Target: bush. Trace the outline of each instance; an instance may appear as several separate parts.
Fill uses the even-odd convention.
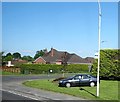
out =
[[[115,49],[117,50],[113,49],[108,49],[104,50],[101,50],[100,53],[100,75],[102,78],[106,78],[111,79],[112,78],[117,79],[115,78],[119,79],[120,77],[120,67],[119,69],[120,61],[120,48],[119,50]],[[96,74],[97,72],[97,66],[98,62],[97,64],[97,58],[93,64],[93,66],[92,70],[93,74]]]
[[[79,73],[84,72],[84,73],[88,72],[88,65],[78,64],[74,64],[63,66],[63,65],[49,64],[23,64],[19,66],[21,69],[21,73],[24,74],[30,72],[28,73],[35,74],[42,74],[49,73],[49,69],[50,70],[54,71],[51,73],[64,73],[62,72],[71,73]]]

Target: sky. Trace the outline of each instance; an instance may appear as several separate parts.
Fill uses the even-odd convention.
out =
[[[29,55],[33,57],[35,55],[36,51],[41,50],[47,48],[49,52],[51,48],[51,47],[57,50],[62,51],[66,51],[70,53],[75,53],[80,56],[83,57],[94,57],[94,55],[98,50],[98,6],[97,2],[3,2],[2,5],[2,50],[6,53],[10,52],[12,53],[17,52],[21,53],[22,56],[27,55]],[[101,42],[104,41],[104,43],[101,43],[101,49],[111,48],[114,49],[118,48],[118,3],[116,2],[103,2],[101,3],[102,13],[101,34]]]

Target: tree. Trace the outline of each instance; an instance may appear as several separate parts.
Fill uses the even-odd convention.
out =
[[[12,56],[12,54],[11,53],[7,53],[6,56]]]
[[[30,56],[24,56],[23,55],[22,60],[30,61],[33,61],[33,58]]]
[[[3,61],[2,60],[2,59],[4,52],[0,52],[0,66],[1,66]]]
[[[5,62],[10,61],[14,60],[13,59],[13,57],[9,55],[10,56],[6,56],[4,59]]]
[[[13,57],[11,53],[7,53],[4,57],[3,53],[4,55],[4,52],[2,52],[2,63],[6,63],[8,61],[12,61],[13,59]]]
[[[21,54],[17,52],[15,53],[13,53],[13,58],[16,59],[20,59],[21,58]]]
[[[0,52],[0,60],[2,60],[2,57],[4,52]]]
[[[103,77],[108,77],[106,78],[112,77],[116,77],[120,78],[120,67],[119,69],[120,61],[119,57],[120,53],[120,49],[118,50],[112,50],[108,49],[110,50],[101,50],[100,53],[100,76]],[[97,58],[93,64],[92,72],[95,74],[97,74]]]
[[[34,59],[36,59],[41,56],[42,57],[45,53],[45,51],[43,50],[39,50],[41,51],[36,51],[36,53],[34,57]]]
[[[6,62],[4,60],[6,56],[5,56],[3,51],[1,52],[0,53],[0,65],[2,65],[2,66],[6,64]]]
[[[62,61],[63,67],[62,71],[63,73],[62,77],[64,77],[64,73],[66,69],[67,65],[67,52],[64,52],[64,53],[62,57]]]

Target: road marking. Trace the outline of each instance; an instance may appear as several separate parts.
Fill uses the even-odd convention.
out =
[[[16,93],[13,91],[11,91],[3,89],[2,90],[0,89],[2,91],[8,92],[13,94],[27,98],[34,100],[40,100],[36,98],[34,98],[27,96],[17,93]]]

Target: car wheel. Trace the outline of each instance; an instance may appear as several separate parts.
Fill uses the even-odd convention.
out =
[[[70,83],[66,83],[66,87],[68,88],[72,86],[71,85]]]
[[[90,86],[93,87],[95,86],[95,83],[94,82],[90,82]]]

